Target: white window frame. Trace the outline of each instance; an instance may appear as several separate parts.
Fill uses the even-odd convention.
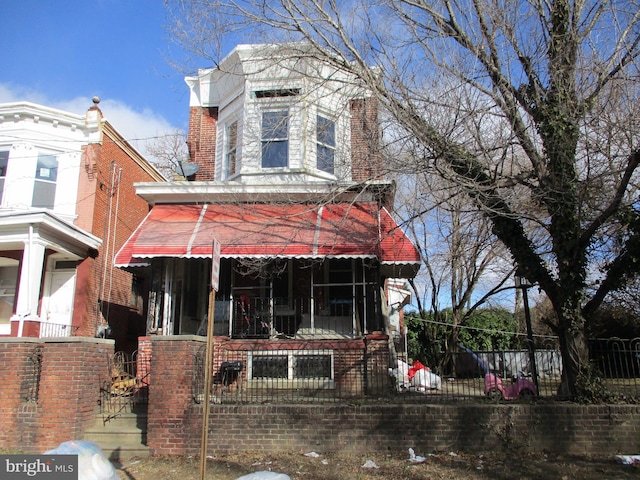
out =
[[[36,170],[34,176],[34,181],[31,205],[35,208],[43,208],[54,209],[55,205],[55,201],[59,163],[58,157],[54,154],[39,153],[36,162]],[[39,187],[44,185],[53,186],[52,198],[46,204],[39,205],[35,205],[36,195],[39,195]],[[47,160],[52,158],[55,162],[55,166],[48,168],[45,164]],[[53,180],[46,179],[52,175],[44,175],[48,172],[54,172]]]
[[[318,112],[316,116],[316,168],[319,170],[332,175],[335,175],[336,147],[336,135],[337,123],[335,119],[330,116],[320,112]],[[327,142],[326,139],[321,138],[320,125],[321,119],[329,124],[333,127],[333,136],[332,143]],[[330,169],[325,166],[320,166],[320,161],[321,157],[320,152],[324,149],[329,152],[331,155]]]
[[[309,385],[317,388],[321,385],[325,388],[334,388],[335,376],[335,354],[333,350],[325,349],[320,349],[316,350],[299,350],[251,351],[247,352],[247,381],[251,385],[257,386],[264,383],[271,385],[275,384],[279,387],[286,388],[300,388]],[[294,374],[295,369],[294,367],[295,357],[303,357],[306,356],[329,356],[331,361],[330,372],[330,377],[295,378]],[[254,357],[287,357],[288,364],[287,371],[287,378],[273,377],[267,377],[253,378],[253,361]]]
[[[225,166],[225,178],[232,177],[238,173],[238,156],[239,124],[238,120],[234,120],[227,123],[225,130],[225,146],[224,150]]]
[[[261,146],[261,169],[267,169],[289,168],[290,159],[290,138],[291,116],[291,110],[289,106],[274,107],[261,110],[261,126],[260,130]],[[285,136],[277,136],[277,134],[282,132],[276,130],[282,130],[277,125],[274,129],[274,136],[266,136],[265,127],[265,116],[271,114],[284,114],[282,121],[286,121],[286,129]],[[285,150],[284,160],[284,164],[269,165],[265,165],[265,150],[269,145],[284,146]]]
[[[2,204],[4,193],[4,189],[6,181],[6,177],[8,168],[9,158],[9,151],[0,149],[0,204]]]

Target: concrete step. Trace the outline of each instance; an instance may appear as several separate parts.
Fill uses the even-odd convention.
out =
[[[146,445],[146,413],[134,414],[136,413],[125,413],[120,415],[110,418],[101,414],[96,416],[96,420],[95,425],[85,431],[84,439],[98,444],[106,456],[113,461],[118,461],[127,460],[135,457],[144,458],[149,456],[149,449]],[[105,418],[109,419],[105,424]]]
[[[150,454],[150,449],[145,445],[137,444],[139,445],[131,445],[116,443],[107,443],[103,444],[99,444],[100,447],[105,456],[112,462],[123,463],[121,462],[137,458],[147,458]]]

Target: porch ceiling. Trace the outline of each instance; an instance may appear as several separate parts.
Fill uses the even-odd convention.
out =
[[[289,204],[168,204],[156,205],[114,258],[116,266],[124,268],[148,264],[149,259],[158,257],[211,258],[213,237],[220,241],[222,258],[270,257],[289,258],[376,258],[384,265],[403,266],[403,270],[413,276],[419,266],[420,259],[417,250],[385,209],[381,209],[373,202],[360,203],[338,203],[321,205]]]

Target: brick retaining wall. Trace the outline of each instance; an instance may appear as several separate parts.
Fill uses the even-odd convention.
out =
[[[209,454],[248,451],[351,451],[355,453],[405,451],[410,447],[424,453],[435,451],[461,451],[476,452],[520,449],[532,452],[552,451],[559,453],[592,454],[632,454],[640,452],[640,405],[578,405],[566,403],[524,404],[487,404],[431,405],[416,403],[363,405],[211,405]],[[63,441],[82,438],[84,431],[95,419],[101,383],[106,375],[106,356],[113,353],[113,341],[76,337],[68,339],[44,340],[11,338],[0,340],[0,361],[3,368],[3,380],[0,384],[0,450],[38,453],[54,447]],[[195,401],[193,378],[194,360],[205,344],[204,339],[196,336],[154,337],[145,338],[145,359],[150,359],[150,375],[147,441],[152,453],[160,455],[197,455],[200,451],[203,406]],[[32,358],[41,354],[41,376],[37,402],[31,399],[33,380]]]
[[[0,338],[0,363],[3,371],[0,386],[0,449],[38,453],[58,446],[61,442],[83,438],[85,429],[94,424],[99,409],[100,387],[108,375],[107,357],[113,354],[114,340],[108,340],[78,337],[68,337],[56,339]],[[34,363],[34,359],[39,356],[41,361]]]
[[[393,405],[336,406],[324,405],[215,405],[211,407],[208,454],[217,455],[233,452],[305,452],[309,451],[392,452],[406,451],[410,446],[421,452],[452,451],[476,452],[521,450],[534,453],[543,451],[571,454],[618,454],[640,451],[640,406],[616,405],[595,406],[561,405]],[[183,422],[169,449],[157,444],[150,444],[153,453],[167,455],[175,453],[197,455],[200,450],[202,407],[193,404],[185,413]]]
[[[412,403],[408,404],[354,405],[212,405],[210,418],[209,453],[214,455],[242,451],[314,451],[349,450],[354,452],[377,451],[404,451],[411,446],[421,452],[440,451],[482,451],[518,448],[533,452],[552,451],[560,453],[609,454],[640,451],[640,405],[585,406],[565,403],[535,404],[499,404],[429,405]],[[147,439],[152,452],[161,455],[199,455],[202,429],[202,405],[194,403],[190,371],[195,354],[205,343],[201,336],[177,337],[152,337],[152,375]]]

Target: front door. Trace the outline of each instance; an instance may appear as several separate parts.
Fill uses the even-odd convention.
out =
[[[43,315],[47,322],[60,325],[71,325],[73,309],[75,282],[75,270],[56,270],[49,273],[49,281],[48,296],[45,300]]]

